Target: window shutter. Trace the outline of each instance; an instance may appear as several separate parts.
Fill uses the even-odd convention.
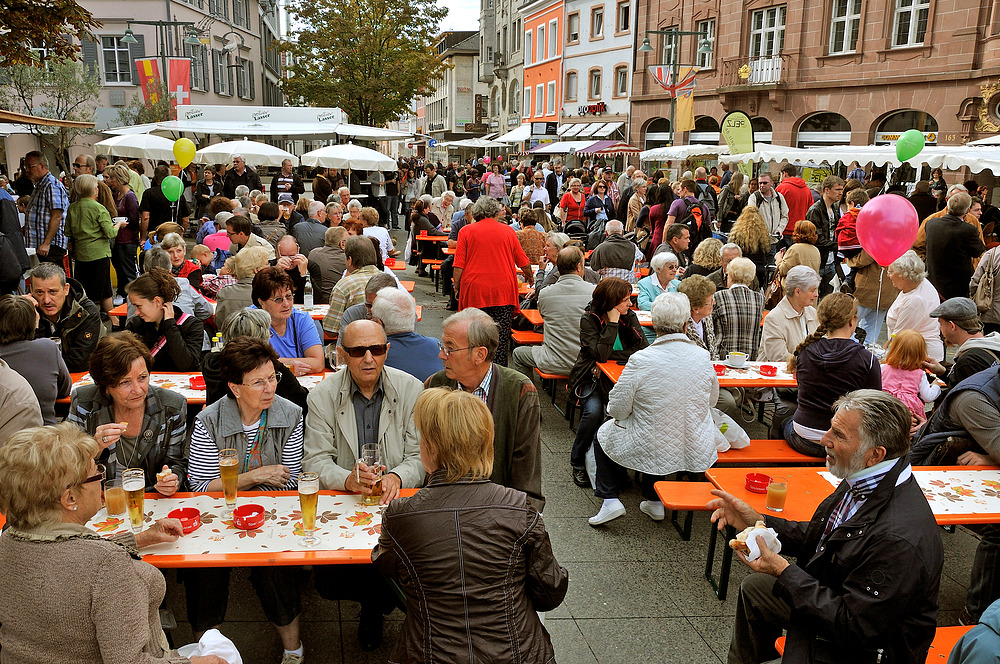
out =
[[[249,93],[249,99],[253,100],[255,97],[255,92],[254,69],[253,62],[247,61],[248,71]]]
[[[138,70],[135,63],[136,59],[145,58],[144,35],[135,34],[135,38],[139,43],[129,45],[129,52],[132,66],[130,74],[133,85],[139,86]]]
[[[223,58],[222,64],[223,68],[226,73],[227,86],[226,93],[231,97],[234,93],[234,84],[235,68],[228,67],[228,62]]]
[[[85,38],[81,43],[81,51],[84,69],[88,75],[100,74],[98,48],[96,42]]]
[[[221,91],[221,77],[219,65],[220,58],[220,54],[218,50],[212,49],[211,53],[212,57],[213,88],[214,93],[219,94]]]
[[[203,82],[202,89],[207,91],[209,88],[209,79],[210,73],[208,61],[208,47],[203,46],[199,49],[202,66],[202,70]]]

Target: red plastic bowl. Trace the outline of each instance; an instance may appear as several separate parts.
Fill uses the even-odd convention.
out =
[[[233,517],[234,525],[241,529],[248,530],[256,529],[263,525],[265,518],[264,509],[261,505],[255,504],[246,504],[237,507],[233,512]]]
[[[721,377],[726,375],[726,366],[722,364],[713,364],[714,369],[717,375]]]
[[[762,364],[759,369],[761,375],[766,376],[773,377],[777,375],[777,369],[776,365]]]
[[[196,375],[190,377],[189,381],[191,389],[198,390],[205,390],[206,386],[205,379],[203,375]]]
[[[177,519],[181,522],[183,533],[188,534],[199,528],[201,524],[201,519],[200,512],[197,508],[189,507],[175,509],[168,514],[168,518],[173,518]]]
[[[756,493],[763,494],[767,492],[767,488],[771,481],[770,476],[762,473],[748,473],[746,476],[746,482],[745,486],[746,490]]]

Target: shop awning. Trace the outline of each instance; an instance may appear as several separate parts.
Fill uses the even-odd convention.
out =
[[[529,124],[522,124],[511,131],[507,133],[497,137],[491,140],[504,143],[520,143],[529,139],[531,130]]]
[[[609,136],[623,126],[625,122],[609,122],[593,135],[597,137],[605,137]]]
[[[578,152],[583,155],[612,156],[627,154],[631,155],[641,153],[640,149],[627,143],[613,140],[601,140]]]
[[[583,152],[587,148],[598,142],[591,140],[583,140],[581,141],[559,141],[540,145],[529,151],[532,154],[567,154],[571,152]]]
[[[0,122],[27,125],[73,128],[94,128],[94,122],[85,122],[53,119],[41,117],[0,109]]]
[[[690,145],[666,146],[644,151],[640,153],[640,160],[645,161],[658,161],[683,160],[692,157],[715,155],[729,155],[729,150],[728,146],[692,144]]]

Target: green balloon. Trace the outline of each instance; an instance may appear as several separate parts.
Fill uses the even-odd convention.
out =
[[[925,139],[923,134],[919,131],[915,129],[910,129],[903,133],[896,142],[896,152],[897,158],[901,161],[906,161],[914,157],[920,153],[925,145]]]
[[[170,175],[165,178],[161,183],[161,190],[167,200],[175,203],[182,195],[184,186],[180,178]]]

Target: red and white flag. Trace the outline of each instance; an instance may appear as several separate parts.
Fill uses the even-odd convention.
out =
[[[191,101],[190,92],[190,82],[191,62],[191,58],[168,58],[169,73],[168,80],[168,88],[170,95],[172,108],[176,111],[176,106],[181,105],[189,105]]]
[[[155,58],[142,58],[135,60],[139,84],[143,93],[144,100],[149,104],[156,104],[159,100],[155,83],[160,80],[159,61]]]
[[[653,65],[648,68],[655,81],[673,97],[689,95],[696,88],[695,75],[698,68],[694,67],[683,67],[678,69],[678,82],[675,84],[672,80],[672,67],[669,65]]]

